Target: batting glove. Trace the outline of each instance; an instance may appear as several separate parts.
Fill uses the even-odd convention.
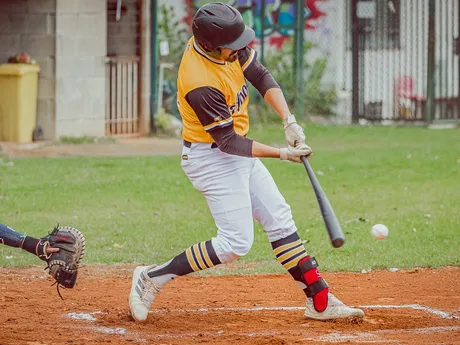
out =
[[[286,148],[281,148],[280,151],[280,159],[283,161],[290,161],[294,162],[301,163],[301,161],[300,157],[305,156],[309,157],[312,153],[312,149],[307,145],[305,144],[301,144],[296,147],[289,146]]]
[[[285,139],[289,146],[295,147],[300,144],[305,144],[305,137],[303,128],[297,124],[294,114],[291,114],[286,118],[282,120],[285,133]]]

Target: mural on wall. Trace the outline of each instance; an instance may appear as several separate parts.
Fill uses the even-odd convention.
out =
[[[294,30],[289,28],[283,28],[271,27],[274,25],[294,25],[295,17],[295,3],[289,0],[265,0],[264,31],[264,35],[267,39],[269,45],[277,48],[281,48],[284,42],[290,37],[294,36]],[[261,11],[262,0],[222,0],[239,9],[243,17],[246,24],[255,30],[257,39],[256,44],[260,44],[259,38],[261,37],[262,22]],[[305,30],[312,31],[319,29],[318,24],[321,18],[327,16],[326,12],[320,9],[320,4],[329,2],[326,0],[305,0],[304,14],[305,22]],[[187,14],[182,20],[190,25],[196,9],[209,2],[209,0],[185,0],[187,10]]]

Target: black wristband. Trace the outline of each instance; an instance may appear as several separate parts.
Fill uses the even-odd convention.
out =
[[[40,240],[29,236],[26,236],[23,242],[22,247],[26,251],[35,255],[37,255],[36,249],[37,251],[37,246]]]

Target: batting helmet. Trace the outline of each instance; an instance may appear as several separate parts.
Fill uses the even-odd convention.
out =
[[[239,11],[227,4],[219,2],[211,2],[200,7],[193,18],[192,30],[196,40],[213,50],[220,47],[236,50],[246,47],[255,37],[255,31],[245,25],[242,17]]]

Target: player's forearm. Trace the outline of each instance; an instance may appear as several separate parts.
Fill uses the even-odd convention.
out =
[[[281,89],[277,88],[270,88],[265,94],[264,98],[265,100],[279,116],[283,119],[287,118],[290,114],[290,111],[283,93]]]
[[[253,157],[264,158],[280,158],[280,150],[281,149],[270,146],[254,141],[253,140],[252,147],[252,155]]]
[[[280,149],[257,142],[251,139],[239,135],[235,133],[233,126],[228,126],[221,128],[216,128],[210,131],[210,133],[220,150],[228,154],[229,154],[247,157],[272,158],[280,158]]]
[[[251,139],[238,135],[232,130],[221,129],[212,131],[212,135],[220,150],[228,154],[229,154],[247,157],[254,157],[279,158],[280,154],[279,149],[259,143]]]

